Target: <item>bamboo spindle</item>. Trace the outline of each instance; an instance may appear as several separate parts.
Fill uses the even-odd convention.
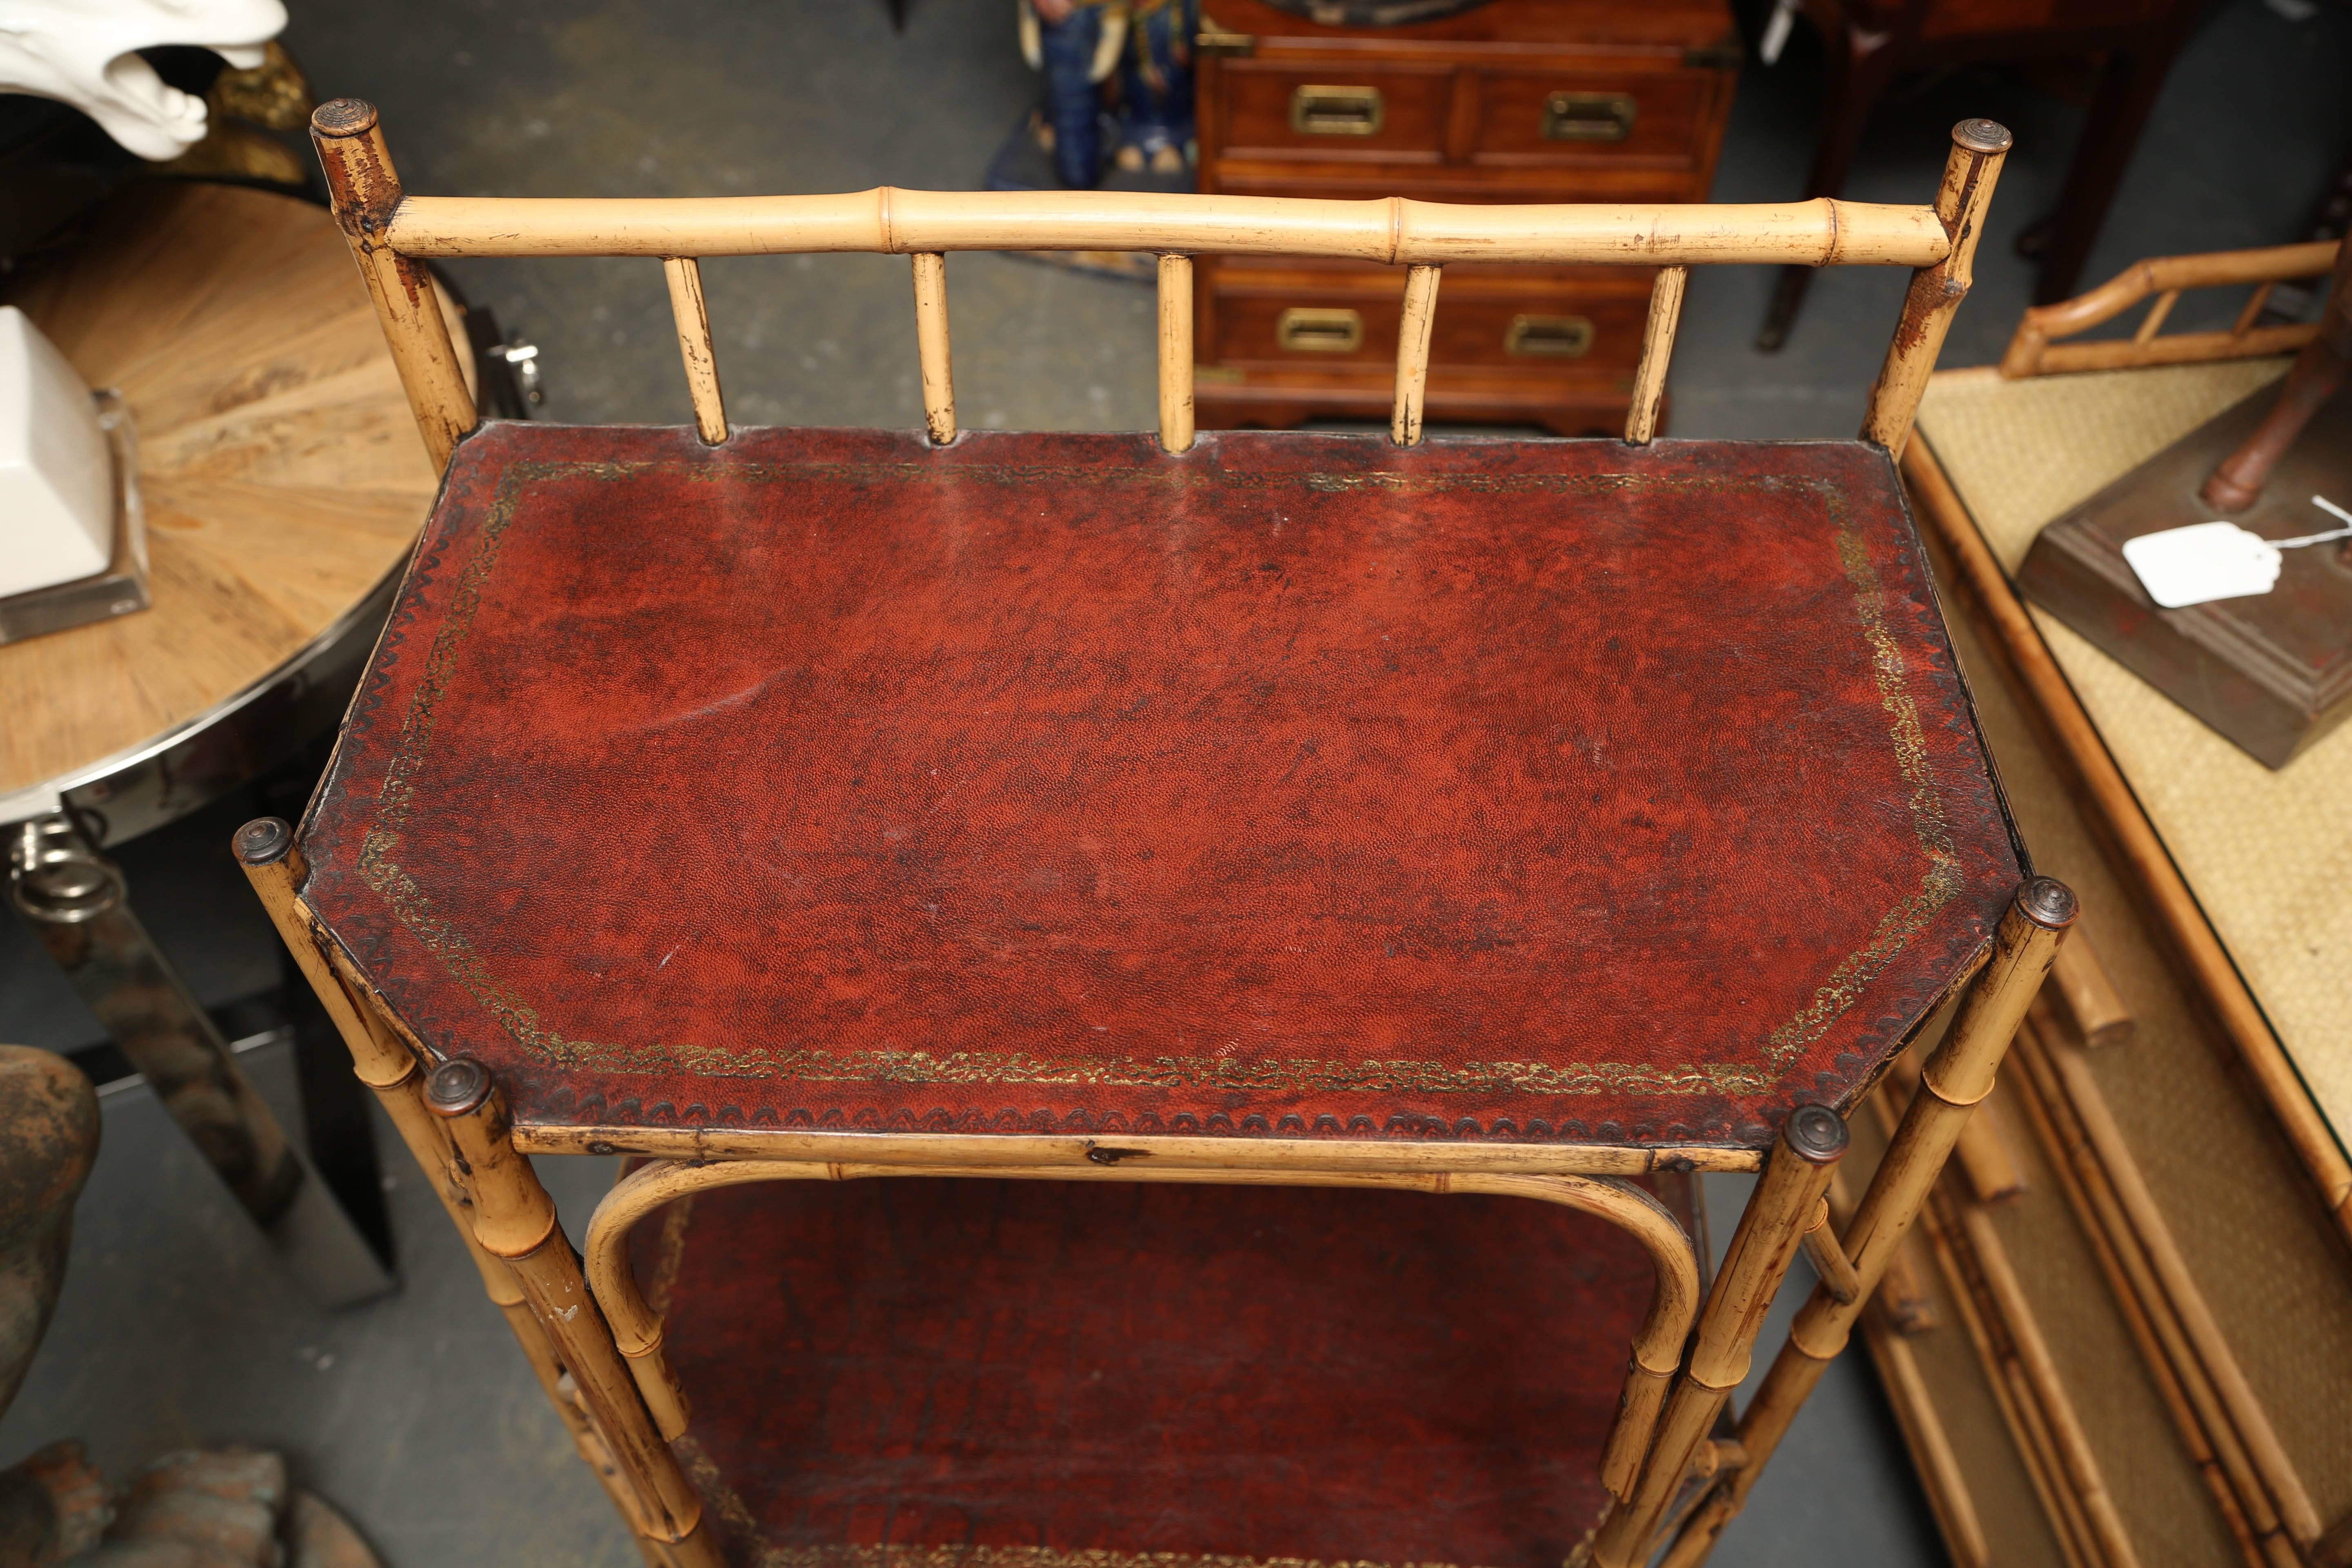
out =
[[[1628,445],[1648,445],[1655,435],[1688,274],[1687,267],[1675,266],[1661,268],[1654,281],[1624,437]]]
[[[581,1270],[580,1261],[558,1224],[555,1206],[523,1154],[513,1147],[506,1108],[487,1068],[468,1058],[457,1058],[436,1068],[425,1082],[425,1104],[445,1121],[472,1205],[474,1233],[487,1249],[507,1262],[571,1378],[580,1399],[638,1505],[638,1530],[683,1568],[723,1568],[723,1556],[702,1519],[702,1501],[658,1431]]]
[[[697,258],[664,258],[663,264],[698,432],[705,446],[724,445],[728,431],[704,292]]]
[[[1831,1219],[1831,1211],[1826,1193],[1802,1238],[1804,1251],[1823,1286],[1842,1302],[1853,1300],[1862,1294],[1859,1279],[1838,1239]]]
[[[939,447],[952,444],[957,438],[950,359],[950,348],[943,254],[919,251],[911,257],[920,372],[928,432],[930,441]]]
[[[1947,257],[1915,272],[1888,354],[1874,389],[1860,437],[1879,444],[1898,460],[1909,437],[1914,417],[1953,317],[1972,282],[1972,261],[1987,208],[2012,137],[2006,129],[1986,119],[1961,121],[1952,131],[1954,143],[1934,207],[1950,240]]]
[[[1948,1034],[1922,1071],[1921,1081],[1848,1228],[1843,1246],[1860,1279],[1861,1295],[1844,1303],[1822,1287],[1800,1309],[1790,1334],[1739,1423],[1738,1435],[1751,1457],[1750,1465],[1721,1482],[1686,1521],[1668,1561],[1684,1568],[1702,1563],[1724,1527],[1738,1512],[1794,1416],[1847,1338],[1916,1217],[1974,1106],[1990,1092],[1999,1066],[2079,908],[2072,890],[2052,878],[2033,878],[2021,887],[1996,932],[1992,956],[1968,993]]]
[[[529,1309],[511,1268],[483,1247],[473,1233],[469,1200],[452,1180],[453,1154],[441,1121],[427,1110],[421,1098],[422,1074],[415,1053],[385,1026],[357,975],[350,973],[315,927],[297,891],[308,872],[288,823],[274,816],[247,823],[234,838],[234,850],[282,939],[352,1054],[355,1074],[373,1091],[443,1205],[478,1268],[487,1295],[499,1310],[551,1403],[625,1519],[635,1521],[636,1510],[585,1415],[562,1388],[562,1371],[551,1342]]]
[[[311,116],[311,133],[336,216],[368,289],[435,472],[444,471],[457,443],[476,427],[478,419],[425,266],[390,248],[384,235],[404,195],[373,105],[356,99],[338,99],[319,107]]]
[[[1952,1552],[1955,1568],[1991,1568],[1991,1554],[1965,1475],[1946,1429],[1936,1415],[1927,1389],[1907,1342],[1897,1333],[1872,1331],[1868,1344],[1909,1447],[1918,1459],[1921,1483]]]
[[[1408,268],[1401,323],[1391,419],[1391,440],[1399,446],[1414,446],[1423,440],[1427,381],[1433,316],[1442,268],[1434,265],[1412,265]]]
[[[1612,1503],[1594,1539],[1590,1557],[1601,1568],[1628,1568],[1649,1560],[1658,1525],[1731,1393],[1746,1376],[1756,1335],[1849,1141],[1844,1121],[1825,1106],[1800,1105],[1785,1120],[1767,1166],[1745,1210],[1697,1326],[1686,1368],[1668,1402],[1632,1497]]]
[[[1165,450],[1177,454],[1191,449],[1195,438],[1193,298],[1192,265],[1189,256],[1163,253],[1158,259],[1158,368],[1160,441]]]

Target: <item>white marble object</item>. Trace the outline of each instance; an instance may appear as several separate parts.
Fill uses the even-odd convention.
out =
[[[202,138],[207,126],[205,101],[165,83],[135,50],[173,44],[211,48],[237,69],[260,66],[266,43],[283,30],[289,19],[281,0],[0,0],[0,90],[27,93],[68,102],[90,115],[122,146],[142,158],[163,162],[177,157]]]
[[[89,388],[60,353],[15,306],[0,306],[0,598],[94,575],[109,566],[114,534],[114,488],[110,448]]]

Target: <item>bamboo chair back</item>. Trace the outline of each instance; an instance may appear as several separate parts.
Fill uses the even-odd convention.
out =
[[[2066,373],[2226,360],[2296,353],[2318,334],[2319,323],[2256,324],[2278,283],[2330,273],[2341,242],[2323,241],[2252,249],[2145,259],[2083,296],[2026,310],[2000,363],[2000,374],[2005,380]],[[2162,333],[2162,329],[2181,294],[2189,289],[2253,284],[2254,288],[2227,331]],[[2152,295],[2155,300],[2131,339],[2059,344],[2056,340],[2077,336],[2122,315]]]
[[[1899,455],[1952,316],[1968,289],[1981,217],[2012,138],[1989,120],[1961,121],[1933,205],[1908,206],[1821,199],[1785,205],[1456,205],[1393,198],[1353,201],[1087,192],[962,193],[883,189],[846,195],[673,199],[509,199],[407,195],[398,181],[373,106],[346,98],[320,107],[311,128],[338,216],[366,278],[428,450],[438,468],[478,420],[421,262],[438,257],[638,256],[660,259],[667,278],[695,423],[706,444],[722,444],[728,428],[698,262],[704,256],[855,251],[910,254],[927,429],[935,444],[956,439],[944,255],[966,249],[1117,249],[1159,252],[1159,437],[1167,451],[1186,451],[1194,441],[1192,260],[1194,253],[1347,257],[1406,268],[1391,435],[1402,446],[1421,440],[1432,329],[1443,267],[1455,261],[1658,267],[1624,439],[1644,445],[1654,437],[1689,267],[1729,263],[1907,266],[1915,274],[1860,436]]]

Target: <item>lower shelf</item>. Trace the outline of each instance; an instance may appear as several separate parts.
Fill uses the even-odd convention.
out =
[[[667,1316],[666,1350],[695,1411],[681,1448],[737,1560],[838,1568],[1036,1568],[1071,1552],[1555,1568],[1601,1516],[1598,1468],[1633,1333],[1650,1300],[1651,1269],[1637,1246],[1601,1221],[1528,1199],[1349,1190],[908,1179],[834,1184],[764,1184],[705,1194],[646,1221],[635,1237],[640,1280]],[[1659,1195],[1688,1224],[1693,1184],[1667,1176]]]

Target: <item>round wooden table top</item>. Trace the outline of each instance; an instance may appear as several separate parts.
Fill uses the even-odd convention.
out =
[[[154,183],[133,187],[97,215],[85,239],[7,290],[92,386],[120,388],[135,419],[150,560],[151,610],[0,647],[0,795],[87,776],[107,762],[194,725],[301,655],[402,562],[432,504],[437,484],[361,278],[328,211],[295,198],[226,185]]]

